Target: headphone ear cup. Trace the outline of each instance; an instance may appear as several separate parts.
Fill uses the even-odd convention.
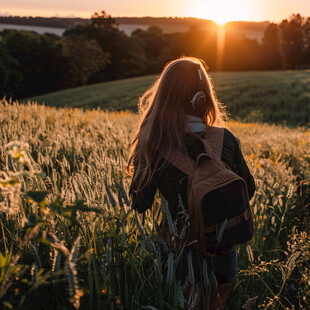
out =
[[[205,106],[206,102],[206,96],[204,92],[202,91],[198,91],[193,97],[192,101],[192,105],[195,111],[196,110],[200,110]]]

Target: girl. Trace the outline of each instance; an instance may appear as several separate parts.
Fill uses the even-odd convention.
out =
[[[158,188],[163,197],[167,200],[170,212],[175,215],[178,211],[180,195],[184,204],[187,200],[186,193],[186,174],[170,163],[169,158],[173,158],[173,150],[178,150],[195,161],[197,155],[204,152],[204,147],[201,141],[206,129],[210,126],[223,126],[225,113],[221,105],[217,100],[211,81],[208,75],[206,66],[202,60],[191,57],[183,57],[167,64],[159,78],[141,98],[139,104],[139,109],[142,116],[138,131],[133,141],[128,166],[128,172],[134,167],[132,182],[130,191],[133,209],[141,213],[152,207],[154,197]],[[204,309],[223,309],[233,280],[237,274],[237,254],[235,245],[215,255],[212,265],[213,272],[218,283],[217,289],[211,287],[211,299],[209,305]],[[224,129],[224,136],[221,159],[229,166],[232,171],[244,179],[247,185],[250,200],[255,192],[254,180],[249,171],[241,152],[239,141],[229,130]],[[204,258],[210,266],[210,258],[201,257],[197,252],[187,249],[185,255],[184,265],[186,265],[186,257],[191,254],[195,275],[199,278],[203,271],[200,263]],[[203,217],[207,219],[213,216],[202,203]],[[180,272],[181,281],[186,273],[186,268],[181,263]],[[203,308],[203,301],[199,306]]]

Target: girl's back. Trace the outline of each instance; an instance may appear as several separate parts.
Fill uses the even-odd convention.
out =
[[[220,102],[216,98],[212,82],[206,71],[207,67],[202,60],[190,57],[184,57],[168,63],[159,78],[149,90],[141,97],[139,105],[141,116],[141,120],[138,131],[133,142],[128,167],[128,171],[133,173],[133,177],[130,192],[132,199],[132,208],[141,213],[151,208],[157,189],[167,201],[172,217],[178,213],[179,200],[180,198],[186,206],[187,198],[186,188],[187,184],[187,175],[172,164],[169,159],[173,158],[173,149],[187,154],[191,159],[196,160],[197,155],[204,152],[204,147],[200,139],[208,126],[216,126],[223,127],[225,112]],[[213,258],[203,257],[196,251],[186,248],[179,267],[179,277],[186,288],[188,256],[194,262],[196,279],[202,278],[204,272],[202,261],[206,262],[209,267],[207,277],[212,270],[219,284],[216,289],[212,288],[211,293],[210,309],[222,309],[230,289],[231,281],[237,276],[237,254],[235,245],[220,253],[216,253]],[[254,181],[245,162],[241,152],[239,140],[229,130],[225,129],[221,159],[236,174],[245,180],[250,198],[254,195],[255,188]],[[203,198],[202,203],[204,222],[205,226],[223,221],[225,214],[223,206],[228,204],[232,201],[242,201],[236,183],[232,183],[229,189],[231,197],[221,195],[220,190],[213,196],[208,194],[208,200]],[[184,290],[184,297],[187,298],[187,290]],[[196,282],[197,287],[203,288]]]
[[[167,201],[169,206],[174,207],[178,205],[178,193],[181,193],[183,201],[187,201],[186,196],[186,174],[168,162],[155,173],[154,176],[149,185],[142,190],[138,192],[132,188],[131,193],[133,201],[132,206],[135,210],[141,213],[151,208],[157,188]],[[239,141],[229,130],[225,129],[221,160],[229,166],[231,170],[241,177],[246,181],[248,187],[249,199],[253,197],[255,189],[255,185],[254,180],[246,164],[241,151]],[[202,137],[203,132],[194,133],[184,133],[184,141],[187,153],[190,158],[194,160],[196,159],[197,155],[204,152],[204,148],[202,143],[198,136]]]

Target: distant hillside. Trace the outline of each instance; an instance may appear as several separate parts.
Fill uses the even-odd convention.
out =
[[[236,21],[232,22],[228,22],[224,27],[230,31],[233,31],[245,36],[248,38],[253,39],[257,39],[260,43],[262,39],[264,34],[265,29],[267,28],[270,23],[269,21],[259,22]]]
[[[147,25],[154,26],[166,24],[169,24],[185,26],[213,26],[217,25],[212,21],[208,20],[196,18],[164,17],[159,18],[155,17],[114,17],[118,24],[124,24]],[[27,25],[38,26],[44,26],[62,28],[67,28],[74,25],[78,23],[86,23],[90,22],[90,19],[80,18],[71,18],[49,17],[51,18],[43,17],[31,17],[9,16],[0,16],[0,23],[5,24]]]
[[[178,17],[125,17],[115,17],[116,22],[120,25],[132,25],[157,26],[163,29],[164,32],[182,32],[187,31],[191,26],[207,28],[216,26],[216,23],[210,20],[188,17],[184,18]],[[35,26],[49,27],[62,28],[66,29],[77,24],[89,23],[91,19],[79,18],[68,18],[52,17],[48,18],[44,17],[31,17],[9,16],[0,16],[0,24],[28,25]],[[243,34],[247,35],[247,33],[259,33],[261,36],[269,23],[268,21],[262,22],[250,22],[239,21],[227,23],[225,27]]]
[[[173,17],[175,18],[169,17],[117,17],[115,18],[118,24],[125,24],[146,25],[155,26],[169,24],[184,26],[208,26],[212,27],[216,26],[216,23],[211,20],[202,19],[198,18],[186,17]]]
[[[240,21],[231,21],[233,22],[229,22],[224,26],[227,28],[234,30],[242,31],[242,30],[246,29],[250,31],[264,31],[266,28],[270,23],[269,21],[258,22]]]
[[[89,23],[90,19],[76,18],[69,18],[49,17],[51,18],[43,17],[30,17],[10,16],[0,16],[0,24],[4,24],[23,25],[49,27],[59,28],[63,28],[65,29],[77,24],[88,23]]]

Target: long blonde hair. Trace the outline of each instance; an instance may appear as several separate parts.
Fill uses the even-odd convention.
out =
[[[134,190],[139,191],[149,184],[155,172],[163,166],[167,161],[163,156],[168,159],[171,155],[172,150],[176,148],[186,152],[183,138],[186,124],[186,114],[193,115],[200,117],[206,126],[216,125],[221,126],[224,122],[226,115],[221,103],[217,99],[213,87],[213,83],[207,72],[207,68],[205,64],[202,60],[192,57],[183,57],[167,63],[159,78],[154,83],[142,96],[139,101],[139,111],[141,115],[140,125],[132,143],[127,169],[128,174],[132,174],[134,168],[133,185]],[[201,70],[203,77],[202,82],[207,101],[204,107],[197,111],[193,109],[191,102],[194,95],[199,90],[199,77],[197,67]],[[161,160],[163,161],[159,168]]]

